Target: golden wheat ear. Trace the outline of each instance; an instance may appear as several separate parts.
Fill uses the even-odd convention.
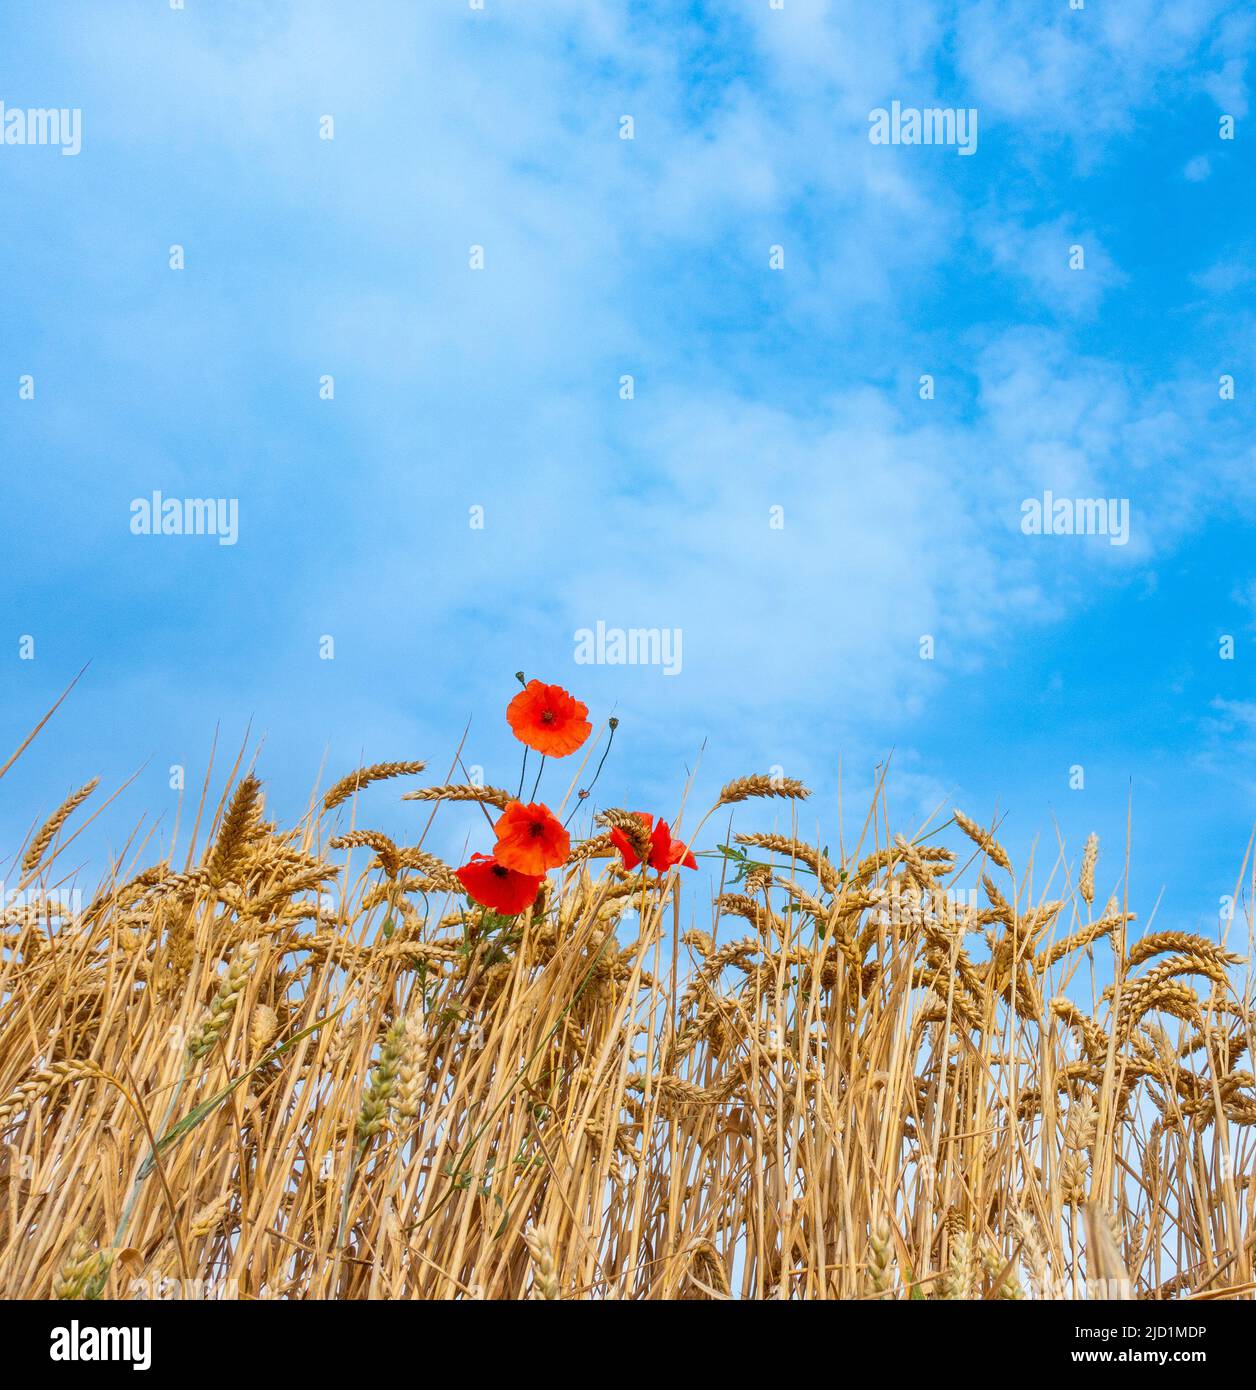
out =
[[[850,854],[747,825],[723,851],[724,882],[626,871],[615,843],[651,853],[641,817],[616,807],[514,916],[473,906],[441,853],[474,852],[484,809],[506,794],[452,782],[412,794],[421,803],[466,802],[465,827],[411,845],[373,828],[321,839],[314,816],[285,831],[265,818],[260,780],[246,773],[222,795],[202,864],[137,844],[134,865],[112,867],[84,913],[54,911],[42,889],[0,917],[0,1297],[102,1297],[127,1276],[249,1298],[1010,1300],[1076,1295],[1094,1280],[1112,1296],[1242,1298],[1254,1282],[1247,1141],[1256,1123],[1250,991],[1221,933],[1160,929],[1127,943],[1133,912],[1114,902],[1093,914],[1094,841],[1083,850],[1078,893],[1033,897],[1033,862],[1007,882],[1011,858],[989,831],[958,817],[953,835],[896,834],[880,798]],[[761,796],[800,796],[802,788],[746,777],[727,784],[725,803],[749,818]],[[66,802],[27,847],[36,873],[48,873],[75,807]],[[328,794],[336,800],[415,763],[360,768]]]

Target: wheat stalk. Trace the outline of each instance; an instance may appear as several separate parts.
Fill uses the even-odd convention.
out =
[[[30,873],[38,867],[57,833],[72,814],[92,793],[98,785],[100,779],[92,778],[89,782],[68,797],[44,824],[33,839],[22,860],[23,872]]]
[[[323,811],[330,811],[347,800],[363,787],[375,782],[403,776],[417,775],[425,769],[426,763],[422,761],[398,761],[380,763],[362,767],[342,778],[331,787],[325,795],[323,802]]]

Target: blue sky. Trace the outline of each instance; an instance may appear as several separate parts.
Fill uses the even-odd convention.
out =
[[[815,787],[800,828],[835,840],[839,759],[848,828],[858,824],[876,765],[892,751],[891,811],[910,829],[942,803],[1006,820],[1002,834],[1020,862],[1035,842],[1044,878],[1061,832],[1075,855],[1091,828],[1104,837],[1100,893],[1114,884],[1132,806],[1132,904],[1144,917],[1163,889],[1161,924],[1209,926],[1236,879],[1252,828],[1256,766],[1252,263],[1256,233],[1248,87],[1256,14],[1226,0],[1011,0],[857,6],[798,0],[683,5],[574,0],[396,3],[15,3],[0,14],[0,96],[7,108],[80,107],[82,151],[0,144],[6,271],[0,330],[0,494],[8,524],[0,642],[0,733],[13,747],[86,661],[89,673],[0,789],[0,829],[10,847],[88,775],[135,781],[81,844],[92,870],[141,816],[173,824],[172,763],[198,786],[216,726],[233,752],[250,728],[275,811],[298,815],[316,779],[384,758],[427,757],[440,777],[469,718],[467,759],[508,785],[518,765],[502,714],[517,668],[563,684],[623,724],[599,789],[611,803],[670,810],[696,766],[695,807],[730,777],[775,766]],[[131,534],[131,502],[152,494],[237,499],[239,541]],[[597,623],[683,630],[683,669],[575,664],[573,633]],[[977,109],[978,149],[870,144],[868,115],[892,103]],[[1022,502],[1049,489],[1058,497],[1127,499],[1131,539],[1021,534]],[[405,835],[415,818],[377,788],[359,819]],[[452,856],[475,826],[452,815],[437,833]]]

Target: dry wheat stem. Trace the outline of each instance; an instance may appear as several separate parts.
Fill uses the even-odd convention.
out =
[[[249,1298],[1021,1298],[1078,1289],[1089,1276],[1125,1280],[1136,1298],[1252,1284],[1256,1093],[1252,996],[1239,955],[1204,935],[1164,929],[1127,942],[1134,913],[1122,904],[1072,916],[1027,863],[1010,883],[981,873],[1012,861],[990,833],[958,814],[949,846],[928,829],[895,833],[880,794],[850,855],[756,827],[756,799],[806,790],[753,776],[728,783],[720,800],[740,818],[743,882],[625,872],[607,833],[578,842],[530,911],[507,921],[469,908],[450,864],[369,828],[336,835],[322,804],[287,831],[266,820],[261,779],[248,772],[225,794],[200,858],[148,853],[110,869],[81,914],[61,913],[49,859],[61,824],[39,831],[29,905],[4,917],[0,967],[0,1297],[117,1294],[124,1235],[127,1271],[194,1278]],[[475,818],[498,794],[463,782],[411,795]],[[359,770],[331,790],[332,809],[368,783],[417,770],[397,762]],[[649,855],[642,821],[614,808],[602,818]],[[1083,850],[1077,900],[1091,908],[1097,841]],[[982,886],[982,902],[948,912],[947,894]],[[351,868],[324,852],[357,848],[372,856]]]

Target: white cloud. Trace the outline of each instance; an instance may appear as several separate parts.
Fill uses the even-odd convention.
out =
[[[1126,279],[1095,232],[1061,217],[1050,222],[1028,225],[1014,219],[999,219],[979,224],[976,235],[992,256],[996,265],[1033,292],[1039,304],[1062,317],[1095,315],[1105,294],[1126,284]]]
[[[1208,293],[1215,295],[1227,295],[1251,282],[1256,275],[1246,259],[1231,259],[1227,258],[1191,275],[1191,282]]]
[[[1246,116],[1248,111],[1248,102],[1246,84],[1246,60],[1236,57],[1227,59],[1218,71],[1207,75],[1201,81],[1202,87],[1215,102],[1222,113],[1240,119]]]
[[[1148,386],[1129,367],[1078,353],[1071,335],[1123,281],[1104,232],[994,195],[984,217],[971,218],[956,171],[972,163],[936,151],[873,148],[867,112],[893,98],[978,105],[984,153],[996,142],[1013,164],[1053,158],[1064,135],[1078,161],[1101,157],[1207,32],[1219,6],[1134,0],[1076,13],[1006,2],[966,7],[957,31],[922,4],[907,23],[891,6],[857,12],[796,0],[746,11],[757,43],[743,71],[722,72],[722,31],[707,46],[660,44],[625,6],[568,1],[496,5],[483,23],[458,8],[270,7],[227,39],[169,15],[127,28],[96,16],[82,32],[91,59],[98,165],[156,172],[99,189],[83,241],[110,248],[98,272],[110,290],[83,315],[88,342],[118,344],[163,426],[113,410],[113,452],[154,467],[154,430],[169,426],[168,401],[193,363],[238,440],[224,467],[271,522],[274,567],[249,691],[202,685],[196,713],[251,710],[251,700],[291,719],[288,749],[328,735],[328,700],[344,726],[425,744],[433,735],[404,703],[498,708],[503,665],[571,662],[571,633],[599,619],[685,630],[685,675],[669,681],[652,670],[589,671],[588,692],[625,713],[626,765],[642,782],[708,733],[739,772],[836,748],[869,759],[895,725],[919,718],[943,682],[1007,661],[1050,625],[1170,546],[1241,484],[1239,459],[1227,470],[1198,442],[1205,404],[1167,373]],[[1131,496],[1135,537],[1128,548],[1032,542],[1018,534],[1020,501],[1049,487],[1060,495]],[[134,271],[171,222],[189,230],[196,311],[179,322]],[[981,291],[963,298],[983,326],[951,333],[943,278],[958,250],[977,244]],[[338,373],[338,398],[308,461],[297,452],[320,370]],[[343,666],[294,681],[304,634],[341,633]],[[222,164],[202,195],[171,206],[164,188],[208,148]],[[975,399],[920,402],[913,392],[920,371],[942,362]],[[189,630],[211,620],[216,589],[189,597]],[[1235,55],[1218,49],[1216,82],[1241,95]],[[904,749],[911,796],[940,790]],[[315,471],[322,516],[293,525]],[[1026,307],[1059,330],[1003,330]],[[937,331],[927,344],[912,317],[923,297]],[[766,271],[766,246],[786,242],[788,270]],[[467,244],[486,245],[489,270],[466,271]],[[638,399],[614,394],[620,371],[639,375]],[[335,113],[338,138],[321,145],[317,119]],[[467,505],[489,510],[484,533],[467,528]],[[620,114],[634,114],[636,142],[615,137]],[[1085,246],[1086,271],[1068,270],[1069,246]],[[934,664],[919,660],[921,634],[939,644]],[[785,509],[784,531],[767,524],[769,505]],[[940,81],[938,60],[954,60],[953,85]]]

